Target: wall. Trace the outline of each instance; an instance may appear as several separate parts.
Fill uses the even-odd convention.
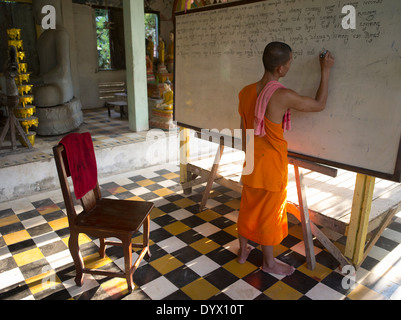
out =
[[[73,3],[73,9],[75,24],[75,45],[78,59],[77,60],[78,78],[80,90],[80,98],[84,109],[90,109],[104,106],[104,101],[99,100],[99,83],[106,82],[125,81],[125,70],[98,71],[98,63],[95,20],[94,11],[91,7],[84,5]]]
[[[94,13],[91,7],[83,4],[73,3],[73,12],[75,24],[75,46],[77,54],[77,66],[79,77],[78,77],[80,92],[80,98],[82,103],[83,109],[90,109],[104,106],[104,101],[99,100],[99,83],[106,82],[126,81],[126,74],[125,70],[116,70],[98,71],[96,44],[96,30]],[[166,43],[168,43],[169,35],[170,31],[173,30],[172,14],[173,0],[151,0],[145,1],[148,10],[160,12],[160,24],[161,34]],[[113,6],[122,7],[121,3],[117,1]]]
[[[157,165],[179,165],[179,135],[173,132],[168,135],[164,132],[160,130],[156,130],[157,135],[152,136],[137,143],[111,147],[95,151],[98,169],[98,177],[101,179],[131,171],[131,172]],[[53,191],[59,189],[59,182],[54,159],[49,160],[45,160],[4,168],[0,169],[0,202],[13,200],[24,197],[32,196],[39,193]],[[191,157],[198,159],[207,154],[214,155],[218,146],[195,138],[191,138],[190,143]]]
[[[93,10],[90,6],[86,5],[86,0],[62,0],[63,17],[66,27],[70,34],[71,44],[71,66],[73,78],[75,95],[81,99],[83,109],[90,109],[104,106],[104,102],[99,99],[99,91],[98,87],[99,83],[104,82],[126,81],[126,75],[125,70],[121,70],[99,71],[97,61],[95,20]],[[146,9],[160,13],[160,29],[161,35],[167,45],[169,42],[169,33],[174,27],[172,18],[173,4],[174,0],[144,0]],[[118,0],[110,0],[108,3],[110,7],[122,7],[122,1]],[[29,65],[31,70],[36,71],[36,64],[31,62],[38,58],[35,56],[30,56],[31,61]],[[97,4],[104,5],[103,1],[98,1]],[[28,0],[27,3],[32,2]]]

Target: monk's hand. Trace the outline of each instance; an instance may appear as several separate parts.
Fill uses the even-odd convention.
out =
[[[331,69],[334,65],[335,64],[335,60],[330,51],[326,51],[325,55],[321,54],[319,55],[320,63],[322,71],[330,71]]]

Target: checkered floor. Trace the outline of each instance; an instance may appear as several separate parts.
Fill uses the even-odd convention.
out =
[[[74,282],[74,266],[67,246],[69,234],[68,225],[60,190],[0,204],[0,299],[26,300],[55,299],[93,300],[116,299],[143,300],[246,300],[353,299],[401,299],[401,214],[394,221],[384,233],[356,274],[355,288],[349,288],[350,281],[340,273],[337,261],[316,241],[317,265],[314,271],[307,270],[304,258],[301,225],[291,218],[289,224],[290,235],[274,250],[277,258],[293,265],[297,269],[293,275],[286,277],[271,275],[260,271],[262,256],[261,250],[256,244],[247,262],[241,266],[236,260],[238,245],[236,224],[241,195],[216,184],[208,202],[206,211],[199,212],[199,204],[204,186],[194,188],[191,195],[185,196],[179,183],[179,167],[174,165],[145,169],[100,181],[103,196],[118,199],[147,200],[155,202],[155,208],[151,214],[151,262],[142,262],[134,276],[135,290],[129,295],[125,279],[85,275],[84,287],[77,287]],[[81,234],[81,250],[86,266],[93,268],[118,270],[123,267],[123,253],[120,247],[107,247],[105,258],[100,259],[97,253],[99,242]],[[338,246],[345,243],[341,237],[335,241]]]

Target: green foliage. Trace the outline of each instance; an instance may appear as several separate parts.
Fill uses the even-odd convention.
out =
[[[110,38],[109,36],[110,32],[108,28],[109,19],[108,18],[108,12],[103,9],[96,9],[96,20],[97,42],[97,47],[99,62],[99,67],[102,69],[111,69],[111,63],[110,42]]]
[[[111,60],[110,39],[110,35],[109,24],[110,24],[108,11],[104,9],[100,9],[96,8],[95,11],[96,22],[97,42],[97,47],[99,64],[99,68],[104,69],[112,69]],[[145,16],[145,36],[146,38],[151,35],[155,44],[155,48],[157,48],[158,40],[158,18],[157,14],[150,14],[146,13]]]
[[[158,18],[157,14],[151,13],[145,13],[145,37],[147,38],[150,36],[152,36],[154,44],[155,52],[153,53],[155,56],[158,43]]]
[[[152,14],[146,13],[145,16],[145,31],[146,39],[148,36],[152,36],[154,40],[155,40],[157,33],[157,16],[156,14]]]

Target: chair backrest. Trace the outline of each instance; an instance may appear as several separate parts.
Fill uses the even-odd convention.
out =
[[[59,144],[53,148],[53,152],[57,169],[59,179],[64,201],[66,208],[69,223],[70,227],[74,225],[74,222],[77,215],[74,204],[71,191],[67,172],[69,172],[66,168],[67,165],[65,161],[65,150],[64,146]],[[83,206],[84,211],[88,212],[94,208],[96,204],[96,201],[102,198],[99,185],[98,183],[95,188],[87,193],[81,200],[82,208]]]

